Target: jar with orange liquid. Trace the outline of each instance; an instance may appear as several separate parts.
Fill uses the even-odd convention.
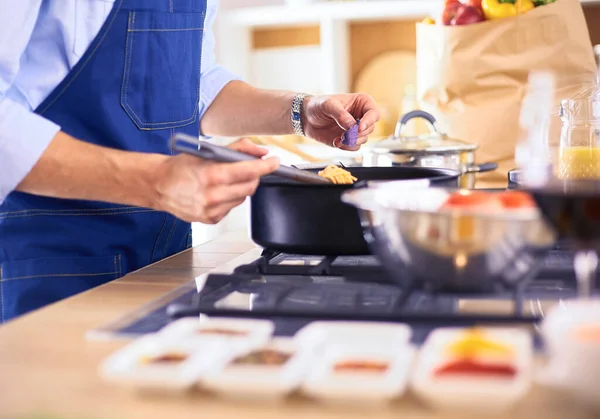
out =
[[[554,175],[561,180],[586,180],[591,179],[600,180],[600,90],[598,85],[593,85],[585,88],[578,94],[561,102],[561,116],[562,124],[560,145]]]

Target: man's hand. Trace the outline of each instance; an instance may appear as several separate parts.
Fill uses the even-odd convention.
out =
[[[168,212],[185,221],[212,224],[219,222],[235,207],[243,203],[246,198],[254,193],[258,185],[260,177],[271,173],[279,167],[279,159],[273,158],[235,163],[219,163],[203,161],[196,157],[187,155],[179,155],[165,159],[157,169],[156,176],[156,188],[158,195],[157,209]],[[230,145],[230,148],[262,158],[267,154],[266,150],[257,146],[248,139],[241,139]]]
[[[338,95],[309,97],[305,99],[304,108],[304,128],[306,135],[327,145],[346,150],[354,151],[359,150],[361,145],[367,142],[369,134],[373,132],[375,124],[380,119],[380,114],[373,97],[360,92],[359,94],[342,94]],[[355,147],[348,147],[341,143],[341,137],[345,131],[354,125],[359,118],[360,120],[357,143]]]
[[[50,144],[38,162],[16,188],[20,191],[45,196],[70,199],[94,200],[154,209],[168,212],[186,221],[194,222],[217,223],[233,208],[241,203],[256,190],[260,177],[271,173],[280,166],[277,158],[262,159],[238,163],[217,163],[205,161],[190,155],[167,156],[159,154],[130,152],[103,147],[78,140],[60,131]],[[261,158],[267,154],[266,150],[254,145],[249,139],[241,139],[229,146],[234,149]]]
[[[254,135],[285,135],[294,133],[291,118],[291,106],[296,93],[255,88],[241,81],[232,81],[225,86],[203,116],[201,123],[201,130],[205,135],[232,137]],[[367,141],[367,136],[373,132],[375,123],[380,119],[380,113],[372,97],[363,93],[307,97],[304,102],[303,111],[303,124],[306,135],[326,145],[354,151]],[[341,144],[341,137],[345,131],[355,125],[357,119],[361,120],[359,127],[357,146],[349,147]]]

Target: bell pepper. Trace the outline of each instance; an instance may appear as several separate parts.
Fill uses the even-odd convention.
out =
[[[461,340],[451,343],[447,349],[453,355],[460,358],[470,358],[479,354],[488,354],[502,355],[510,357],[513,355],[513,350],[510,346],[488,339],[478,328],[473,330],[466,333],[466,335]]]
[[[535,8],[534,4],[532,0],[482,0],[482,7],[484,14],[488,20],[500,19],[517,16],[517,15],[525,13]]]

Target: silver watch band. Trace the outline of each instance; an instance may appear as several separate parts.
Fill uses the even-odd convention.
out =
[[[309,95],[303,94],[297,94],[294,98],[292,102],[291,111],[291,120],[294,133],[299,136],[305,136],[304,128],[302,123],[303,101]]]

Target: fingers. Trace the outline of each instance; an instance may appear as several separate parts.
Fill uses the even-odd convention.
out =
[[[218,223],[224,217],[234,208],[242,204],[248,196],[253,195],[258,185],[258,180],[249,182],[232,185],[223,186],[211,188],[205,191],[203,199],[202,212],[205,222]]]
[[[260,147],[254,143],[248,138],[242,138],[228,145],[228,147],[237,151],[252,155],[256,157],[264,157],[269,152],[264,148]]]
[[[367,135],[373,132],[375,124],[379,121],[380,117],[379,109],[375,108],[376,109],[371,109],[366,112],[360,122],[359,127],[359,136]],[[367,131],[370,129],[369,133]]]
[[[333,147],[339,148],[339,149],[347,151],[357,151],[360,149],[360,145],[358,143],[358,139],[356,146],[352,147],[346,145],[341,142],[341,137],[337,137],[333,142]]]
[[[345,130],[349,129],[356,124],[356,120],[360,120],[356,145],[352,147],[347,146],[341,143],[341,138],[337,138],[333,141],[332,146],[349,151],[355,151],[359,150],[361,146],[367,142],[369,135],[375,130],[375,124],[380,120],[380,113],[373,98],[369,94],[359,93],[361,94],[346,95],[328,98],[323,104],[323,110],[325,115],[335,120],[337,124]]]
[[[359,135],[364,135],[362,133],[379,121],[380,117],[380,112],[373,97],[364,93],[355,94],[354,101],[354,106],[355,114],[360,115]]]
[[[228,163],[207,165],[201,168],[200,179],[201,183],[206,187],[222,185],[229,185],[256,180],[263,176],[270,174],[278,168],[280,163],[278,157],[272,157],[266,159],[247,161],[235,163]]]
[[[358,138],[357,139],[357,145],[360,146],[364,144],[368,141],[368,136],[373,133],[375,129],[375,125],[370,125],[366,130],[359,134]]]
[[[279,158],[258,159],[236,163],[222,163],[208,162],[189,155],[177,155],[169,158],[159,164],[156,169],[156,190],[157,200],[152,207],[158,210],[168,212],[185,221],[192,222],[217,223],[233,208],[241,204],[249,196],[254,194],[259,183],[261,177],[271,173],[279,167]],[[246,144],[242,141],[235,145],[243,148]]]
[[[210,207],[206,208],[203,212],[201,219],[203,223],[211,224],[215,224],[219,223],[222,219],[228,215],[231,210],[245,202],[245,197],[237,200],[223,203]]]
[[[374,130],[376,126],[372,125],[365,130],[357,136],[356,146],[352,147],[347,146],[341,143],[341,137],[336,138],[333,143],[333,146],[347,151],[358,151],[362,145],[364,145],[368,141],[368,137]]]
[[[335,119],[338,124],[345,130],[351,128],[356,122],[356,120],[360,120],[359,129],[359,136],[366,135],[365,132],[379,121],[380,117],[380,112],[375,101],[370,95],[363,93],[350,95],[351,98],[347,107],[351,110],[351,114],[342,103],[334,97],[328,99],[324,104],[326,114]]]
[[[338,148],[342,150],[349,151],[358,151],[360,148],[360,146],[357,142],[357,145],[352,147],[348,146],[345,145],[340,142]]]
[[[224,204],[218,207],[215,207],[207,211],[204,216],[204,223],[211,224],[215,224],[219,223],[222,219],[226,217],[232,209],[242,204],[245,200],[244,199],[234,203],[230,203]]]
[[[324,114],[334,119],[337,123],[342,129],[347,130],[356,124],[356,120],[344,107],[341,102],[333,98],[330,98],[324,102],[323,107]]]

